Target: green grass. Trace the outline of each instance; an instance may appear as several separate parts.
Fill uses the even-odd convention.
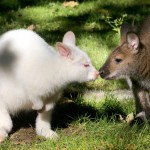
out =
[[[2,144],[0,149],[6,149],[25,150],[29,149],[34,150],[43,150],[41,149],[50,150],[48,149],[57,150],[63,150],[61,149],[70,150],[100,150],[98,149],[107,150],[142,150],[150,148],[149,144],[150,136],[149,125],[146,124],[142,126],[135,125],[131,126],[127,123],[121,122],[118,116],[120,115],[124,117],[129,113],[134,110],[134,104],[132,100],[124,101],[122,102],[117,100],[110,96],[107,96],[103,101],[96,103],[91,101],[87,103],[84,99],[80,98],[81,97],[77,98],[75,102],[70,102],[68,105],[60,104],[57,107],[57,122],[53,123],[56,128],[56,130],[60,137],[59,141],[52,141],[43,139],[39,137],[34,137],[30,143],[23,144],[24,141],[9,141],[9,139]],[[66,127],[62,128],[62,122],[60,122],[65,120],[64,124],[65,123],[69,123]],[[76,113],[71,110],[76,109]],[[57,127],[60,125],[61,123],[61,127]]]
[[[107,123],[103,120],[97,120],[97,122],[91,122],[87,120],[86,121],[86,122],[81,124],[77,123],[73,128],[71,126],[69,129],[71,133],[71,135],[67,133],[64,133],[64,131],[60,131],[60,139],[59,144],[50,141],[46,141],[43,145],[42,144],[43,148],[48,149],[51,147],[53,149],[60,149],[79,150],[108,149],[115,149],[122,150],[126,149],[131,150],[136,149],[140,150],[148,148],[146,145],[149,144],[149,139],[150,139],[148,127],[144,125],[143,129],[139,129],[135,125],[132,129],[127,126],[129,125],[124,125],[124,126],[110,122],[107,122]],[[33,149],[41,149],[38,147],[42,145],[40,144],[36,144],[38,145],[34,145]],[[137,141],[138,139],[139,143],[137,145]]]
[[[77,45],[82,49],[88,53],[94,66],[99,69],[105,61],[112,49],[118,45],[120,36],[119,33],[113,30],[121,28],[118,22],[115,27],[111,27],[106,20],[107,17],[111,17],[112,25],[115,20],[122,17],[122,15],[127,14],[123,21],[126,22],[139,24],[142,19],[150,13],[149,0],[139,1],[141,0],[106,0],[79,0],[79,6],[72,8],[63,6],[63,0],[47,0],[41,1],[31,0],[25,1],[13,0],[9,1],[3,0],[0,3],[1,12],[0,13],[0,34],[12,29],[25,28],[32,24],[36,25],[35,31],[45,39],[50,44],[54,46],[57,41],[61,41],[63,36],[66,31],[71,30],[74,32],[77,38]],[[107,91],[128,88],[125,82],[121,80],[115,81],[105,81],[100,78],[94,82],[70,85],[68,89],[65,92],[65,96],[72,95],[70,103],[61,103],[57,105],[54,115],[53,126],[60,136],[60,138],[57,142],[41,139],[38,137],[33,136],[33,139],[28,143],[23,144],[22,142],[8,139],[4,143],[0,145],[0,149],[4,150],[15,149],[23,150],[27,149],[36,150],[40,149],[55,150],[132,150],[137,150],[150,149],[149,143],[150,139],[149,127],[147,124],[141,127],[137,126],[138,125],[131,126],[119,120],[119,114],[124,118],[129,114],[134,111],[134,100],[121,101],[117,101],[114,97],[110,96],[105,97],[102,101],[96,103],[95,99],[82,99],[82,93],[84,90],[91,89],[102,90]]]

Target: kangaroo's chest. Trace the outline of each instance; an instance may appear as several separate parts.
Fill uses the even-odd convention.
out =
[[[149,90],[150,90],[150,80],[143,80],[145,81],[140,81],[141,86],[146,89]]]

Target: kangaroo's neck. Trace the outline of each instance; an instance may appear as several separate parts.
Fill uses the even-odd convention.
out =
[[[48,79],[50,83],[49,84],[53,83],[57,88],[63,88],[69,84],[70,82],[71,84],[72,77],[71,79],[70,70],[71,70],[70,65],[71,62],[69,62],[68,58],[63,57],[58,54],[56,57],[51,60],[50,59],[48,64],[50,65],[47,66],[49,77]]]
[[[142,80],[150,80],[150,49],[149,51],[146,47],[146,49],[143,49],[141,53],[139,53],[136,59],[137,60],[136,63],[137,63],[136,66],[135,76],[138,76],[136,77]]]

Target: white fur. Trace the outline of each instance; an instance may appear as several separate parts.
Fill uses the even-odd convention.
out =
[[[58,135],[52,131],[50,123],[51,119],[51,112],[56,102],[60,97],[63,89],[70,83],[75,82],[84,82],[97,79],[98,73],[92,65],[90,60],[86,53],[80,50],[75,44],[75,37],[72,31],[67,32],[64,36],[62,45],[69,50],[69,56],[62,56],[59,47],[59,42],[57,45],[58,52],[54,48],[50,46],[39,36],[35,33],[31,31],[23,29],[18,30],[13,30],[6,33],[1,36],[0,41],[0,56],[5,50],[5,46],[12,53],[16,56],[13,67],[8,72],[0,68],[0,141],[3,141],[8,134],[12,128],[12,122],[10,118],[10,114],[14,115],[21,110],[40,109],[44,109],[44,111],[38,114],[36,121],[36,131],[38,135],[41,135],[47,138],[54,138]],[[83,65],[88,63],[89,64],[88,68]]]

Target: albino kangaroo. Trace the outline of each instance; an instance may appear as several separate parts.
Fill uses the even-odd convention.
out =
[[[47,138],[57,138],[57,134],[51,130],[51,125],[50,123],[52,110],[55,104],[59,99],[63,89],[69,84],[73,82],[84,82],[94,80],[98,77],[99,73],[92,65],[90,60],[86,53],[80,50],[75,44],[75,37],[74,33],[70,31],[65,34],[62,42],[57,42],[56,47],[57,51],[52,47],[47,44],[42,38],[35,33],[31,31],[23,29],[18,30],[14,30],[7,32],[1,36],[0,41],[0,143],[7,137],[13,126],[12,121],[10,115],[16,115],[19,111],[23,110],[27,110],[34,109],[43,111],[39,111],[36,121],[36,133]]]
[[[100,76],[105,79],[109,79],[126,78],[130,80],[132,90],[135,98],[136,106],[136,118],[139,118],[146,122],[146,120],[150,121],[150,102],[148,92],[149,89],[150,91],[150,17],[148,17],[144,22],[138,34],[134,32],[133,33],[133,29],[131,25],[123,25],[121,29],[121,42],[119,46],[113,50],[113,51],[109,56],[104,65],[101,67],[100,72]]]

